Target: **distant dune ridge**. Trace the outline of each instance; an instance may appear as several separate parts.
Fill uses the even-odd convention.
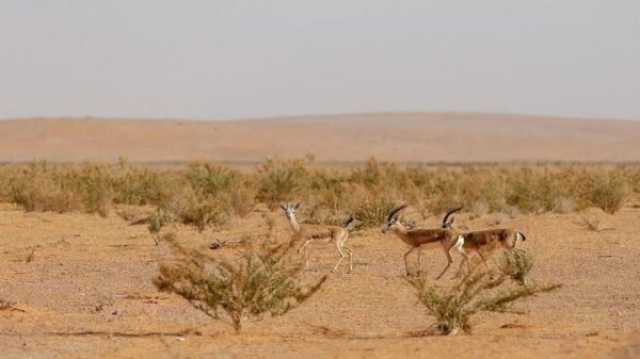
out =
[[[243,161],[260,161],[270,156],[288,157],[301,157],[309,153],[314,154],[318,161],[361,161],[373,156],[382,160],[421,162],[440,162],[535,161],[544,160],[573,161],[640,161],[640,121],[622,120],[591,120],[513,115],[461,113],[378,113],[366,114],[286,117],[249,120],[217,121],[100,119],[94,118],[38,118],[0,121],[0,161],[7,162],[27,161],[38,159],[57,161],[112,161],[122,156],[132,161],[156,162],[206,160]]]

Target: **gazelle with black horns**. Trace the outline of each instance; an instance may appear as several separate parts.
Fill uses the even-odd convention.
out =
[[[459,234],[451,228],[454,220],[453,214],[461,210],[462,207],[450,210],[445,215],[442,222],[441,228],[427,229],[409,229],[399,221],[399,212],[409,206],[405,204],[390,211],[385,220],[382,232],[385,233],[391,231],[411,248],[404,254],[404,258],[406,274],[410,275],[408,268],[408,263],[407,259],[410,254],[417,250],[417,255],[418,275],[421,271],[421,251],[433,244],[439,244],[443,250],[447,259],[447,263],[445,267],[437,277],[438,280],[444,275],[453,261],[449,251],[462,240]]]
[[[334,241],[340,258],[333,268],[333,272],[337,271],[344,258],[349,255],[349,274],[353,269],[353,254],[351,249],[346,246],[350,233],[359,222],[352,216],[345,222],[343,227],[338,226],[299,224],[297,220],[296,212],[302,204],[298,203],[294,205],[288,203],[281,206],[287,218],[294,235],[304,242],[300,248],[303,253],[305,260],[305,267],[308,263],[307,247],[314,241],[324,241],[327,243]]]
[[[457,250],[461,253],[464,258],[460,265],[460,270],[462,270],[463,266],[469,262],[469,257],[466,250],[476,252],[488,268],[486,257],[497,249],[502,248],[506,250],[511,250],[515,249],[517,242],[526,240],[526,236],[522,232],[508,228],[499,228],[497,229],[488,229],[464,233],[462,236],[462,241],[456,245]]]

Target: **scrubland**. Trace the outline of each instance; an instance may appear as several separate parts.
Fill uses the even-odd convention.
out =
[[[214,162],[196,162],[173,168],[154,168],[126,162],[61,164],[41,162],[0,166],[0,260],[7,264],[0,269],[0,348],[10,357],[162,356],[167,357],[221,356],[226,357],[365,357],[427,356],[498,357],[524,356],[631,357],[640,354],[640,272],[635,264],[640,253],[640,166],[631,164],[588,164],[406,165],[372,160],[349,167],[320,166],[310,157],[297,160],[267,160],[249,171]],[[402,262],[404,247],[398,239],[378,231],[388,210],[402,203],[411,205],[403,221],[412,220],[420,227],[435,227],[446,209],[463,206],[455,225],[461,230],[509,226],[525,232],[528,239],[519,252],[494,255],[489,272],[477,268],[456,279],[433,280],[434,273],[445,261],[440,249],[425,251],[426,277],[405,279]],[[362,221],[349,242],[357,261],[353,273],[329,273],[337,257],[333,245],[314,245],[310,267],[301,266],[280,203],[302,202],[299,219],[308,224],[341,224],[349,214]]]

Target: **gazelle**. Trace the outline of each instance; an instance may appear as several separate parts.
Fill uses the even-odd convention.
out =
[[[487,268],[488,266],[485,256],[490,254],[500,247],[506,250],[513,250],[517,244],[518,240],[525,241],[527,237],[521,232],[513,229],[505,228],[498,229],[489,229],[469,232],[462,234],[462,240],[456,244],[456,248],[464,258],[460,265],[460,271],[464,264],[468,264],[469,258],[465,250],[475,251],[478,254]]]
[[[418,275],[421,271],[421,250],[431,244],[440,244],[447,258],[447,264],[437,278],[440,279],[446,272],[453,261],[449,251],[462,239],[456,231],[451,228],[454,220],[452,215],[462,209],[462,207],[450,210],[445,215],[442,222],[441,228],[427,229],[409,229],[399,221],[399,212],[409,206],[405,204],[390,211],[385,220],[382,233],[391,231],[411,248],[404,254],[405,270],[407,275],[410,275],[409,271],[407,258],[413,251],[417,250]]]
[[[306,224],[300,225],[297,220],[296,213],[301,204],[299,203],[293,205],[288,203],[281,206],[288,220],[294,234],[304,241],[300,249],[303,253],[305,260],[305,267],[308,263],[307,246],[315,241],[322,240],[329,242],[334,241],[340,258],[333,268],[333,272],[337,271],[341,263],[348,254],[349,258],[349,274],[353,269],[353,254],[351,249],[346,247],[346,243],[349,238],[349,234],[359,222],[352,216],[346,221],[343,227],[326,225],[312,225]]]

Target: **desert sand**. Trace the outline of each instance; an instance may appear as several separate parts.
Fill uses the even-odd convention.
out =
[[[378,229],[358,233],[350,242],[356,256],[353,274],[342,271],[331,275],[324,288],[308,302],[283,317],[248,320],[242,334],[236,335],[226,321],[213,321],[193,308],[178,296],[157,292],[151,281],[157,273],[157,263],[168,258],[169,253],[163,245],[156,246],[145,226],[132,226],[115,214],[107,218],[81,214],[26,213],[10,205],[3,205],[0,211],[0,297],[17,303],[13,309],[0,311],[0,350],[2,358],[109,357],[157,357],[176,358],[199,357],[276,357],[289,358],[312,357],[412,357],[511,358],[515,357],[634,358],[640,354],[640,271],[636,265],[639,254],[640,210],[635,202],[613,216],[600,213],[604,226],[614,229],[599,232],[589,231],[578,224],[579,214],[550,214],[502,218],[502,224],[521,228],[529,236],[523,247],[535,257],[536,265],[531,275],[539,281],[562,283],[564,287],[556,292],[528,299],[516,306],[527,314],[481,314],[473,318],[474,335],[411,337],[408,333],[428,328],[434,321],[418,303],[412,289],[403,278],[402,254],[406,248],[392,235],[382,235]],[[234,239],[247,231],[266,230],[259,207],[253,214],[221,231],[200,233],[185,227],[172,228],[184,244],[204,249],[212,239]],[[315,278],[330,271],[337,258],[334,246],[317,244],[312,250],[311,263],[304,276]],[[423,260],[428,276],[435,276],[446,262],[440,250],[425,252]],[[497,221],[491,215],[474,219],[461,214],[458,225],[474,228],[489,227]],[[288,228],[283,216],[275,212],[279,234],[286,235]],[[222,255],[235,249],[225,247],[214,255]],[[430,218],[424,225],[435,225],[438,219]]]

